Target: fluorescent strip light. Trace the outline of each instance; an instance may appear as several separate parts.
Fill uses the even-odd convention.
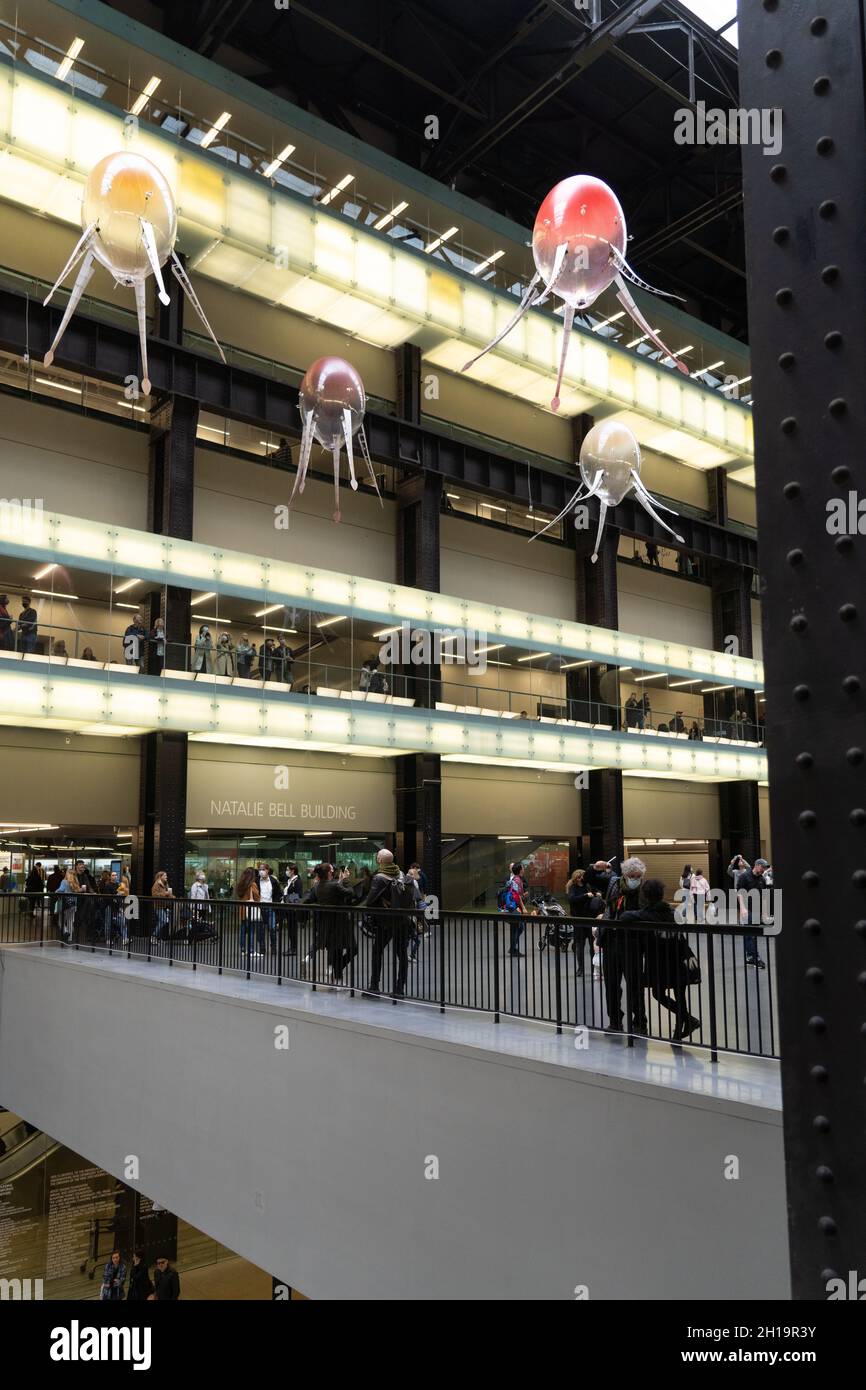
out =
[[[140,114],[149,99],[160,84],[161,79],[156,76],[152,76],[129,110],[129,114],[136,116]]]
[[[723,392],[735,389],[737,387],[747,383],[753,378],[750,375],[719,388]]]
[[[458,226],[453,226],[444,233],[429,243],[424,249],[425,253],[431,253],[438,249],[443,243],[447,241],[456,234],[458,230]]]
[[[254,617],[258,618],[267,616],[268,614],[285,609],[285,604],[275,604],[255,613]]]
[[[320,205],[326,206],[355,179],[354,174],[348,174],[341,179],[325,196],[320,199]]]
[[[690,680],[670,681],[670,688],[679,688],[695,684],[699,684],[701,678],[688,679]]]
[[[50,563],[32,576],[36,580],[42,580],[57,567],[56,563]]]
[[[274,173],[282,164],[292,154],[296,148],[294,144],[288,144],[284,148],[266,167],[262,172],[264,178],[270,178]]]
[[[142,413],[146,413],[144,407],[135,405],[134,403],[123,400],[118,400],[114,404]]]
[[[74,62],[80,53],[84,45],[84,39],[76,37],[70,46],[65,56],[60,63],[54,75],[57,80],[61,81],[65,79],[69,72]]]
[[[704,367],[692,373],[692,377],[696,378],[719,367],[724,365],[724,359],[720,359],[719,361]]]
[[[615,314],[601,322],[593,326],[593,331],[597,331],[620,319],[626,314],[624,310]]]
[[[116,587],[114,593],[119,594],[125,592],[142,582],[140,579],[129,579],[122,584]]]
[[[593,658],[584,660],[576,661],[564,664],[560,668],[560,670],[566,670],[578,667],[589,666],[594,664]]]
[[[460,500],[460,495],[456,494],[447,493],[446,496],[452,500]]]
[[[728,685],[722,685],[706,687],[702,688],[700,693],[704,694],[709,693],[714,693],[720,690],[726,690],[736,688],[730,684]]]
[[[208,592],[200,594],[195,598],[191,599],[191,605],[197,605],[206,602],[210,599],[216,597],[216,591],[212,592]]]
[[[115,604],[115,608],[121,608],[128,609],[134,611],[139,611],[139,604],[127,603],[123,602]]]
[[[397,625],[386,629],[374,632],[374,638],[382,638],[392,634],[401,630],[401,625]]]
[[[65,390],[71,393],[82,395],[81,388],[77,388],[73,386],[50,378],[38,377],[35,380],[37,384],[43,384],[59,390]]]
[[[654,679],[665,678],[666,673],[653,673],[655,674],[644,676],[634,678],[634,683],[642,683],[650,681]]]
[[[629,348],[633,348],[646,340],[650,337],[650,334],[646,333],[634,339],[626,345]],[[653,334],[658,334],[659,330],[657,327],[652,330]]]
[[[199,424],[197,430],[215,433],[227,439],[230,437],[230,433],[225,427],[214,427],[203,424]]]
[[[78,600],[78,596],[73,594],[60,593],[36,588],[31,588],[30,593],[36,595],[45,596],[53,599],[74,601]]]
[[[487,664],[510,668],[513,663],[498,660],[496,659],[490,659]]]
[[[232,621],[227,619],[214,616],[203,615],[199,613],[191,613],[192,618],[203,623],[210,623],[216,626],[225,626],[232,625]]]
[[[193,834],[204,834],[208,833],[207,828],[201,828],[189,829],[189,828],[184,832],[188,835]]]
[[[346,620],[346,615],[340,615],[317,623],[316,626],[320,629],[334,624]]]
[[[478,275],[498,260],[505,254],[503,250],[499,250],[493,253],[472,270],[472,275]]]
[[[495,650],[503,649],[506,644],[494,644],[479,648],[478,647],[475,654],[478,655],[486,653]]]
[[[201,148],[208,148],[213,141],[231,119],[231,112],[224,111],[203,138],[201,142]]]
[[[503,512],[507,512],[507,508],[498,504],[492,504],[486,501],[482,501],[478,504],[489,509]]]
[[[551,656],[551,652],[540,652],[538,653],[533,653],[518,659],[518,662],[526,662]]]
[[[408,201],[401,201],[388,213],[381,217],[374,225],[374,230],[382,230],[387,226],[402,212],[408,207]]]

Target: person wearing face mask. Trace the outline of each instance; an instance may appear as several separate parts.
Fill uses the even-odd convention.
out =
[[[604,952],[604,981],[608,1018],[607,1031],[623,1032],[622,985],[625,981],[626,1006],[631,1032],[644,1035],[648,1032],[644,996],[644,938],[640,931],[615,925],[624,914],[637,911],[641,905],[641,889],[646,873],[646,866],[639,858],[632,856],[623,861],[620,875],[612,877],[605,900],[604,923],[599,938]]]
[[[258,883],[261,914],[263,929],[267,929],[269,943],[272,953],[276,953],[277,945],[277,918],[276,905],[282,901],[282,890],[277,879],[272,872],[269,864],[263,863],[259,865],[258,876]]]
[[[762,927],[762,891],[772,888],[772,873],[767,877],[769,868],[768,861],[762,858],[757,858],[752,869],[747,868],[739,872],[735,879],[737,897],[739,904],[739,916],[741,925]],[[765,963],[758,953],[758,934],[748,934],[743,937],[746,965],[752,966],[758,969],[765,969]]]

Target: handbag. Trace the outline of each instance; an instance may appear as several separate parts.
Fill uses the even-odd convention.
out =
[[[690,953],[686,962],[686,983],[689,985],[696,984],[700,984],[702,980],[702,972],[698,961],[694,954]]]

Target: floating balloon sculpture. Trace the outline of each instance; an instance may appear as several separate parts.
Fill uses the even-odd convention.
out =
[[[72,269],[84,258],[57,333],[43,363],[50,367],[56,349],[99,261],[111,273],[117,285],[134,288],[143,368],[142,389],[144,395],[150,394],[147,359],[145,281],[152,272],[156,282],[160,301],[166,306],[170,302],[162,276],[162,266],[171,258],[173,272],[225,362],[224,354],[207,320],[186,273],[174,250],[177,231],[177,215],[173,195],[163,174],[146,158],[126,150],[106,156],[95,165],[85,183],[81,209],[82,236],[45,301],[46,306]]]
[[[632,488],[643,509],[679,542],[684,543],[683,537],[674,532],[656,512],[657,507],[676,516],[676,512],[652,497],[640,480],[641,458],[638,442],[629,428],[614,420],[598,422],[588,433],[581,446],[579,464],[582,484],[559,514],[531,539],[543,534],[589,497],[598,496],[600,504],[599,524],[591,562],[596,563],[608,509],[617,506]]]
[[[679,371],[688,374],[688,367],[676,358],[648,324],[627,287],[626,278],[652,293],[661,293],[641,280],[627,263],[624,255],[627,238],[624,214],[616,195],[603,181],[588,175],[575,175],[558,183],[546,196],[538,212],[533,229],[532,249],[536,272],[526,290],[517,311],[500,333],[463,367],[464,372],[506,337],[529,308],[540,306],[552,292],[565,303],[563,340],[557,379],[551,409],[558,410],[559,396],[575,312],[587,309],[609,285],[616,282],[618,300],[657,348],[672,358]]]
[[[345,442],[352,490],[357,490],[358,482],[355,475],[352,438],[357,432],[362,454],[381,505],[382,500],[369,452],[363,422],[366,405],[364,386],[356,369],[345,360],[337,357],[321,357],[309,367],[300,384],[299,407],[303,424],[298,468],[290,500],[290,507],[296,493],[304,490],[313,440],[331,453],[333,459],[335,502],[334,520],[340,522],[340,449]]]

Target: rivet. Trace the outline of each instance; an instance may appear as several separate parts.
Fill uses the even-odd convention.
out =
[[[832,470],[831,477],[833,481],[840,484],[846,482],[850,479],[850,471],[848,467],[844,465],[840,465]]]
[[[790,434],[796,430],[797,426],[796,417],[790,416],[784,418],[780,423],[780,427],[783,433]]]
[[[820,1165],[815,1169],[815,1174],[821,1181],[828,1182],[834,1180],[834,1175],[832,1169],[826,1165]]]
[[[837,1227],[835,1222],[830,1216],[822,1216],[818,1222],[818,1226],[821,1232],[827,1236],[831,1236],[837,1234]]]
[[[847,409],[847,404],[844,398],[834,398],[829,404],[828,409],[833,416],[840,416],[844,414]]]
[[[793,353],[789,352],[783,352],[778,359],[778,366],[784,370],[790,370],[795,364],[795,357]]]
[[[817,1115],[812,1120],[813,1128],[821,1132],[827,1132],[831,1129],[829,1118],[823,1115]]]
[[[806,979],[814,983],[819,983],[823,982],[824,974],[820,967],[812,966],[807,969],[806,974]]]
[[[776,183],[782,182],[787,176],[787,167],[781,163],[772,167],[770,171],[770,178]]]
[[[778,7],[778,0],[763,0],[763,7],[769,12],[775,11]]]
[[[835,539],[834,544],[838,551],[843,553],[851,549],[853,545],[853,537],[849,535],[842,535]]]
[[[853,694],[857,693],[861,687],[860,678],[852,674],[844,678],[842,682],[842,686],[846,693]]]
[[[808,621],[803,614],[796,614],[790,621],[790,627],[793,631],[798,632],[804,631],[808,626]]]
[[[824,95],[829,91],[831,83],[829,77],[822,75],[813,82],[813,92],[817,95]]]
[[[775,243],[781,245],[789,239],[790,233],[788,226],[780,225],[774,229],[772,236]]]
[[[829,220],[835,216],[837,209],[835,201],[827,199],[820,204],[818,209],[819,215],[822,219]]]
[[[861,825],[866,824],[866,808],[858,808],[860,807],[850,810],[849,817],[850,822],[855,825]]]
[[[853,745],[846,752],[846,759],[848,763],[854,766],[858,765],[863,762],[864,754],[862,748]]]
[[[816,1015],[811,1017],[808,1022],[808,1026],[815,1032],[824,1032],[826,1029],[826,1022],[824,1018]]]
[[[813,1079],[820,1082],[826,1081],[829,1077],[829,1073],[826,1067],[821,1064],[811,1067],[810,1074]]]
[[[866,971],[858,973],[857,981],[861,988],[866,988]]]
[[[821,136],[816,143],[816,152],[821,155],[826,155],[832,152],[834,145],[832,137],[828,136]]]
[[[808,685],[804,684],[799,684],[793,688],[793,696],[799,701],[805,701],[809,699],[811,691]]]
[[[815,935],[820,934],[820,920],[813,918],[808,918],[803,924],[803,930],[811,935]]]
[[[820,1278],[825,1287],[830,1281],[839,1277],[836,1271],[830,1268],[822,1270]]]
[[[814,761],[813,755],[807,751],[803,751],[797,755],[795,760],[798,766],[804,769],[812,768]]]
[[[857,887],[862,889],[866,887],[866,869],[857,869],[852,876],[852,883]]]
[[[827,28],[827,19],[822,16],[817,16],[810,22],[810,29],[813,35],[819,36],[825,33]]]
[[[817,814],[812,810],[807,809],[800,813],[799,818],[799,824],[805,828],[812,828],[817,822]]]
[[[800,492],[800,484],[796,481],[790,481],[783,486],[783,494],[786,499],[790,500],[797,497]]]
[[[821,276],[822,280],[826,284],[834,283],[838,278],[840,272],[838,267],[834,264],[829,264],[822,269]]]
[[[766,65],[771,68],[778,68],[782,61],[782,54],[780,50],[776,49],[771,49],[766,53],[765,58]]]
[[[854,925],[854,931],[861,936],[866,936],[866,919],[859,919]]]
[[[851,621],[855,619],[857,615],[857,610],[855,605],[851,603],[845,603],[838,609],[838,615],[842,621]]]
[[[801,880],[805,886],[812,887],[817,887],[820,881],[817,872],[813,870],[807,870],[801,875]]]
[[[825,335],[824,342],[825,347],[831,350],[835,350],[842,346],[843,339],[840,331],[834,330],[829,332]]]
[[[793,293],[790,287],[781,287],[776,293],[775,298],[778,305],[783,306],[787,305],[792,301]]]
[[[787,560],[790,565],[797,566],[803,562],[804,556],[803,550],[799,548],[795,548],[787,553]]]

